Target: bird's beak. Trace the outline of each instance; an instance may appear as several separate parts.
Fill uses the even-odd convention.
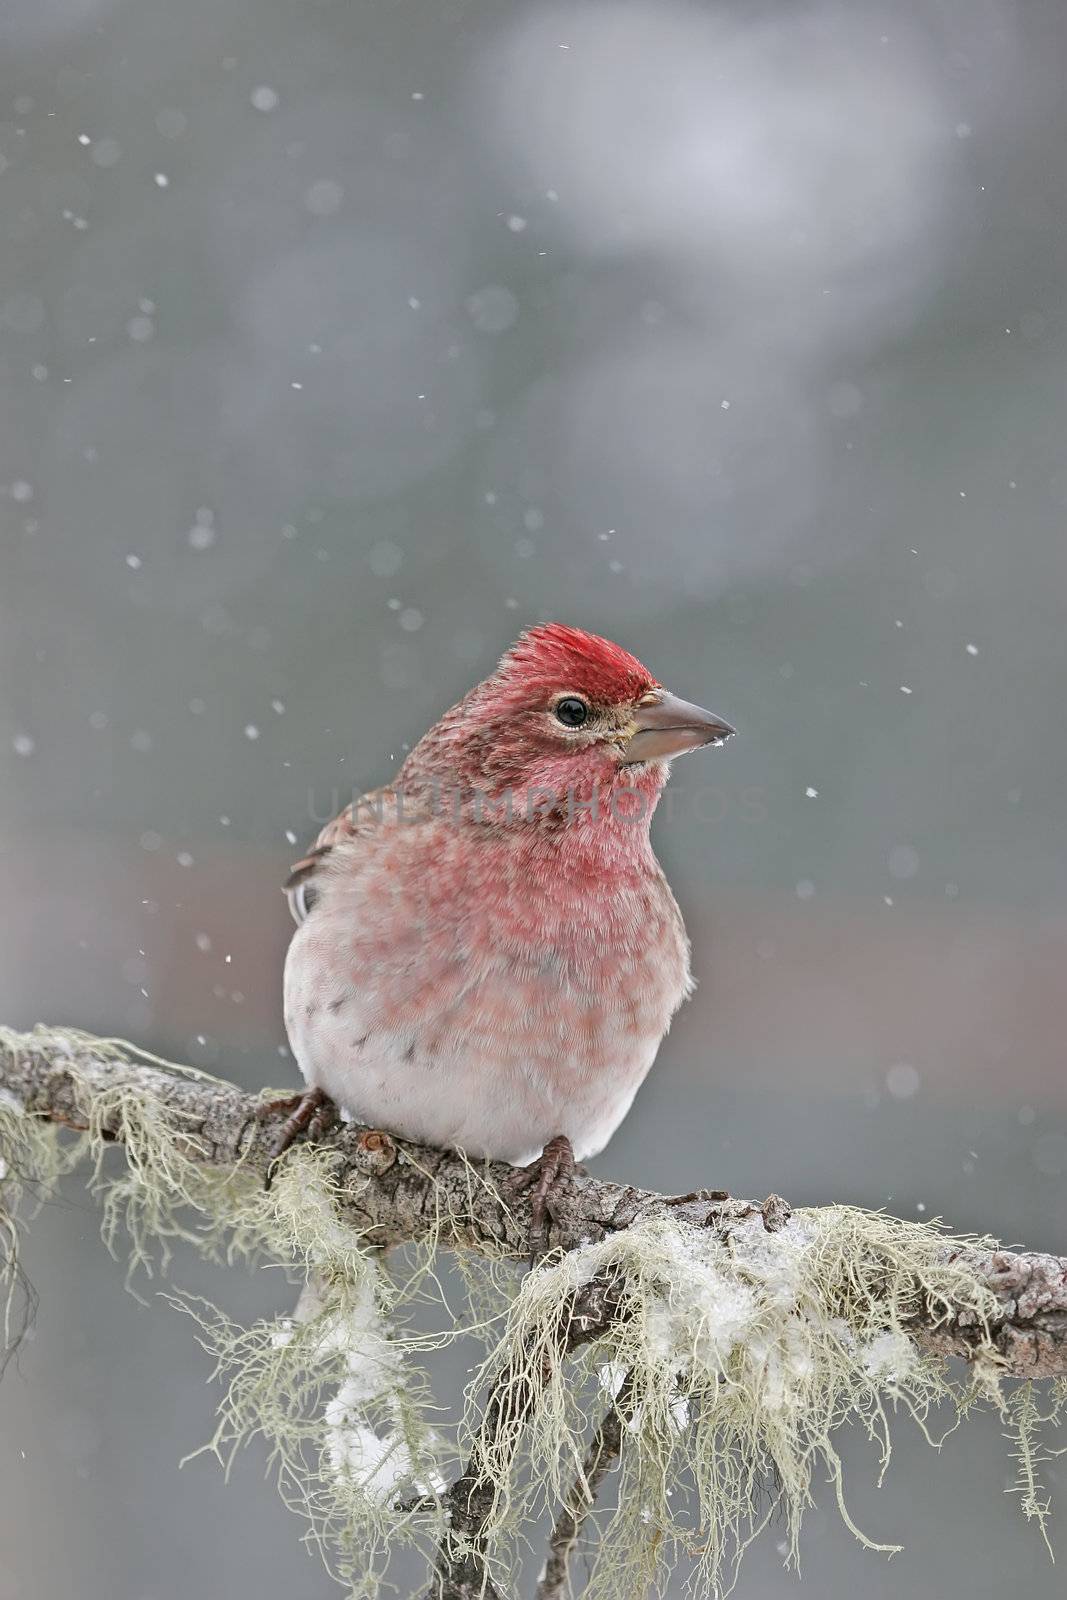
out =
[[[633,719],[634,730],[625,742],[625,764],[667,760],[676,755],[709,744],[722,744],[737,731],[717,716],[694,704],[689,703],[665,691],[657,691],[656,698],[635,708]]]

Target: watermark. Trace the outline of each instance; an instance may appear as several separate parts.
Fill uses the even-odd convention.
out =
[[[307,794],[307,817],[320,828],[346,810],[356,824],[411,826],[434,818],[455,824],[510,826],[523,824],[648,826],[654,812],[662,823],[695,822],[704,826],[728,822],[763,823],[770,817],[767,791],[763,786],[695,785],[654,792],[627,783],[569,785],[560,790],[538,785],[504,787],[492,792],[435,778],[417,786],[394,786],[371,791],[345,790],[335,785],[327,791],[309,787]]]

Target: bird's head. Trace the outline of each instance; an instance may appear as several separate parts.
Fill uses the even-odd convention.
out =
[[[495,672],[469,692],[417,746],[406,770],[495,796],[505,789],[587,797],[593,788],[638,787],[659,793],[671,758],[708,744],[722,744],[735,730],[719,717],[668,692],[637,659],[612,641],[560,624],[532,626],[505,654]]]

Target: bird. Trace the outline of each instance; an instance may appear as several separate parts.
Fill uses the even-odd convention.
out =
[[[692,990],[690,946],[679,907],[653,851],[649,827],[674,757],[706,745],[721,745],[736,731],[720,717],[671,694],[632,654],[609,640],[568,625],[546,622],[524,631],[491,673],[439,719],[411,750],[391,784],[355,797],[324,829],[284,885],[296,924],[284,970],[284,1025],[307,1090],[266,1107],[289,1113],[276,1142],[276,1156],[298,1137],[319,1135],[340,1115],[399,1137],[512,1164],[517,1188],[533,1188],[532,1231],[543,1229],[582,1162],[600,1152],[625,1117],[679,1006]]]

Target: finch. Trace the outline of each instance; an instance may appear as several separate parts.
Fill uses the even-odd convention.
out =
[[[298,926],[284,966],[285,1025],[309,1092],[283,1104],[295,1110],[281,1130],[280,1146],[343,1109],[355,1120],[403,1137],[525,1167],[541,1217],[576,1161],[600,1152],[626,1114],[680,1003],[691,991],[689,944],[679,909],[651,847],[649,828],[673,756],[725,740],[735,731],[718,717],[667,692],[636,658],[606,639],[556,623],[523,632],[493,673],[444,714],[411,751],[392,784],[357,799],[325,828],[285,885]]]

